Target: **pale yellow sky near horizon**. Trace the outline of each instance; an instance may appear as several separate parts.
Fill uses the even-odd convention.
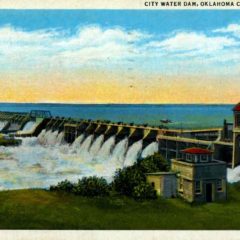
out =
[[[111,72],[87,71],[88,72],[56,73],[42,73],[38,75],[34,73],[22,73],[1,75],[0,80],[0,88],[3,90],[0,96],[0,102],[33,102],[31,103],[44,102],[75,103],[235,103],[239,101],[239,94],[238,87],[233,88],[229,79],[209,78],[209,81],[206,81],[206,77],[194,76],[163,76],[159,77],[155,75],[147,77],[137,75],[130,80],[124,81],[129,76],[126,74],[115,74]]]

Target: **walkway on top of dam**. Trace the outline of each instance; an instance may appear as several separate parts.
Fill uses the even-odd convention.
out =
[[[78,122],[71,123],[67,123],[64,125],[73,126],[77,126],[78,124],[85,123],[97,124],[97,125],[101,124],[102,125],[112,126],[121,127],[126,127],[130,128],[139,129],[151,130],[160,131],[163,133],[176,133],[180,134],[185,133],[194,133],[213,132],[217,132],[222,130],[222,128],[213,128],[195,129],[173,129],[151,126],[138,125],[134,125],[126,123],[118,123],[101,121],[97,120],[98,121],[90,120],[92,121],[84,120],[75,120]]]
[[[120,122],[117,123],[108,121],[94,120],[77,119],[55,116],[51,116],[50,114],[45,117],[41,116],[41,118],[50,121],[63,121],[65,126],[69,126],[76,127],[83,123],[90,124],[103,125],[110,126],[127,128],[143,130],[152,131],[156,131],[159,133],[157,134],[165,135],[169,135],[173,136],[189,134],[212,134],[217,135],[219,131],[222,131],[222,128],[214,128],[192,129],[170,129],[166,126],[162,125],[163,126],[150,126],[146,124],[144,125],[137,125],[133,123],[132,124]],[[33,115],[32,112],[39,112],[36,110],[34,110],[29,113],[27,112],[6,112],[0,111],[0,121],[23,122],[24,119],[24,123],[28,120],[32,120],[38,116]]]
[[[213,141],[205,140],[194,139],[190,138],[182,137],[176,136],[178,137],[172,136],[163,135],[159,135],[158,134],[157,139],[166,140],[172,141],[179,142],[191,143],[199,145],[207,145],[207,146],[212,143],[222,145],[228,146],[232,147],[233,146],[233,142],[229,142],[218,140]]]

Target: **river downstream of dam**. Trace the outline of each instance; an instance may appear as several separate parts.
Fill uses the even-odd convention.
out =
[[[143,158],[149,156],[158,151],[158,144],[155,140],[145,147],[142,140],[138,140],[129,146],[128,138],[124,138],[119,141],[116,140],[114,135],[105,140],[103,135],[95,136],[91,134],[87,136],[81,134],[71,144],[64,142],[64,133],[55,131],[43,129],[37,137],[30,137],[22,138],[22,144],[17,147],[0,147],[0,189],[44,188],[48,188],[49,186],[65,179],[75,181],[84,176],[103,176],[110,182],[116,170],[116,169],[132,165],[139,158]],[[106,119],[129,122],[140,122],[155,125],[159,124],[159,120],[163,118],[170,118],[172,122],[169,127],[199,127],[220,126],[224,118],[232,121],[231,105],[210,105],[212,106],[200,105],[192,106],[186,105],[122,105],[114,106],[108,105],[90,105],[89,107],[85,105],[39,104],[0,104],[0,111],[10,111],[27,112],[31,109],[43,109],[53,111],[53,115],[68,116],[72,113],[74,117],[82,116],[82,118],[87,118],[97,119],[102,114],[101,119]],[[229,168],[228,173],[229,182],[233,182],[240,179],[239,170],[230,170]],[[23,131],[28,131],[34,128],[35,123],[30,121],[24,126]],[[5,126],[6,122],[0,122],[0,130]],[[94,113],[94,106],[95,106],[95,116]]]

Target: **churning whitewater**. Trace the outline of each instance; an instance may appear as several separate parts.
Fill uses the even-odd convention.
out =
[[[48,130],[44,130],[36,137],[22,138],[22,144],[17,147],[0,147],[0,185],[1,189],[41,188],[47,188],[51,185],[55,184],[65,179],[75,181],[84,176],[90,176],[95,175],[104,177],[108,180],[111,180],[116,169],[131,165],[136,161],[138,157],[145,157],[151,155],[157,151],[157,142],[153,142],[144,149],[143,148],[142,139],[128,147],[128,139],[125,138],[116,143],[115,135],[104,141],[104,136],[100,135],[94,139],[94,135],[90,135],[85,138],[84,135],[79,135],[71,145],[67,144],[64,140],[64,133],[62,132]],[[34,127],[33,123],[25,124],[25,130],[28,131]]]
[[[0,131],[2,131],[4,127],[5,127],[8,122],[6,121],[0,121]]]
[[[48,188],[51,185],[56,184],[60,181],[67,179],[72,181],[76,181],[83,176],[91,176],[93,175],[105,177],[109,182],[112,178],[116,169],[133,165],[138,158],[144,158],[152,155],[158,151],[158,143],[154,141],[143,149],[143,141],[140,140],[129,146],[127,137],[117,143],[114,135],[104,141],[104,136],[100,135],[94,139],[94,134],[86,137],[83,134],[78,136],[71,145],[67,144],[64,140],[64,132],[42,130],[38,137],[22,138],[22,144],[17,147],[0,147],[0,189],[44,188]],[[233,169],[228,169],[227,177],[229,182],[233,182],[240,181],[240,167]],[[24,131],[29,131],[35,127],[34,122],[30,122],[24,126]],[[4,127],[5,122],[1,122],[0,127]]]

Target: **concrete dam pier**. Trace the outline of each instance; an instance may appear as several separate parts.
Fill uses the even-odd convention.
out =
[[[81,121],[83,122],[71,123],[66,123],[64,126],[64,132],[65,140],[70,143],[74,141],[78,136],[84,133],[85,137],[89,136],[89,135],[93,134],[95,138],[103,134],[105,141],[111,137],[115,135],[115,142],[117,143],[123,139],[128,137],[128,145],[131,146],[135,142],[142,140],[143,142],[143,148],[157,139],[158,129],[154,128],[139,126],[130,125],[119,123],[111,123],[96,121]]]
[[[108,142],[115,146],[122,141],[126,139],[128,149],[135,144],[137,149],[141,149],[142,153],[155,144],[156,150],[154,146],[151,151],[158,151],[169,160],[180,157],[181,150],[190,147],[200,147],[212,150],[216,159],[224,161],[232,168],[239,165],[240,161],[238,152],[239,146],[235,146],[236,141],[233,139],[239,139],[236,128],[239,126],[225,121],[222,128],[197,129],[189,130],[169,129],[162,126],[158,127],[143,125],[128,124],[121,122],[115,123],[108,121],[76,119],[54,116],[48,111],[33,110],[29,113],[25,112],[0,112],[0,133],[12,135],[16,137],[36,137],[43,133],[53,133],[61,136],[66,143],[72,144],[78,139],[80,144],[89,149],[94,148],[94,142],[98,141],[102,145]],[[235,115],[240,116],[240,107],[238,111],[234,111]],[[113,151],[110,147],[108,151]]]

